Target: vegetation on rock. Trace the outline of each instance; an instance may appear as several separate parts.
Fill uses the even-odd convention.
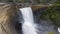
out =
[[[56,2],[55,4],[49,7],[42,13],[41,18],[41,19],[46,20],[50,19],[53,23],[55,25],[60,26],[60,4],[59,3],[57,4]]]

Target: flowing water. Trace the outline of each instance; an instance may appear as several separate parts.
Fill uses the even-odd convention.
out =
[[[23,32],[23,34],[58,34],[58,32],[54,25],[52,25],[52,22],[48,20],[48,21],[43,21],[43,20],[40,20],[40,22],[39,23],[37,22],[35,23],[35,19],[36,21],[39,20],[38,16],[41,14],[41,12],[40,13],[38,12],[37,15],[36,15],[36,13],[35,13],[35,16],[37,16],[36,18],[38,19],[36,19],[35,18],[33,19],[33,13],[32,13],[32,9],[30,7],[26,7],[26,8],[20,8],[20,10],[22,14],[22,17],[23,17],[23,23],[22,23],[22,32]],[[40,11],[41,11],[41,10]],[[38,14],[39,13],[39,14]]]
[[[25,7],[27,8],[20,8],[20,10],[22,14],[24,22],[22,25],[22,28],[23,34],[37,34],[36,31],[34,22],[33,17],[32,9],[29,7]]]
[[[60,27],[58,27],[58,31],[60,34]]]

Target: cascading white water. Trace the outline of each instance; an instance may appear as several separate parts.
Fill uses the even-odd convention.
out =
[[[58,27],[58,31],[60,34],[60,27]]]
[[[27,8],[20,8],[20,10],[22,14],[24,21],[24,23],[22,23],[22,28],[23,34],[37,34],[36,31],[34,23],[32,10],[30,7],[25,7]]]

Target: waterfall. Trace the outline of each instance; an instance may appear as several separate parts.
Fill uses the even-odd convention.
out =
[[[32,10],[30,7],[25,7],[27,8],[20,8],[20,10],[22,14],[24,22],[23,24],[22,22],[22,30],[23,34],[37,34],[36,31],[34,23],[33,15]]]
[[[58,31],[60,34],[60,27],[58,27]]]

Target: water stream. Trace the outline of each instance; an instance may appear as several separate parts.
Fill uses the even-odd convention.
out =
[[[37,34],[36,31],[34,22],[33,17],[32,9],[29,7],[25,7],[27,8],[21,8],[20,10],[22,14],[24,22],[22,25],[22,28],[23,34]]]
[[[33,19],[33,13],[32,13],[32,9],[30,7],[26,7],[26,8],[20,8],[20,10],[22,14],[22,17],[23,17],[23,23],[22,23],[22,32],[23,32],[23,34],[58,34],[58,32],[54,25],[52,25],[52,22],[49,19],[48,21],[45,20],[45,21],[44,20],[40,20],[40,22],[37,22],[35,23],[35,20],[37,21],[38,19],[37,17],[39,17],[40,14],[41,13],[41,9],[39,14],[37,13],[37,15],[36,15],[36,13],[35,13],[35,16],[38,16],[36,17],[37,19],[35,19],[35,18]]]

